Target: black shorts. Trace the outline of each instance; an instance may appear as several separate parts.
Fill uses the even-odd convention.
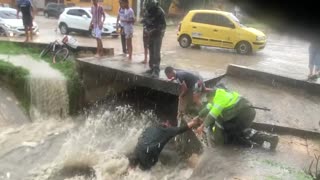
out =
[[[33,25],[32,17],[30,16],[24,16],[22,17],[23,23],[23,25],[26,27],[32,27]]]

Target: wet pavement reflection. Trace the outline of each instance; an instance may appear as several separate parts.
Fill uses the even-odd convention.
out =
[[[210,47],[192,48],[181,48],[178,43],[176,34],[177,30],[177,26],[168,26],[166,33],[163,40],[162,53],[162,65],[171,65],[175,67],[192,70],[196,69],[199,70],[225,73],[227,65],[231,63],[239,65],[248,66],[260,70],[297,79],[305,80],[308,74],[308,51],[309,43],[297,37],[288,36],[288,35],[273,31],[267,31],[268,41],[265,49],[251,55],[238,55],[234,50],[230,50]],[[48,43],[57,39],[62,39],[63,35],[60,34],[59,30],[55,31],[57,26],[57,19],[52,18],[48,19],[42,16],[38,16],[36,19],[40,29],[40,34],[34,38],[34,42],[41,42]],[[136,24],[134,32],[133,43],[133,50],[134,54],[139,54],[135,60],[139,61],[143,61],[143,56],[140,55],[143,53],[142,28],[140,24]],[[103,40],[104,47],[109,48],[114,48],[115,54],[121,54],[122,52],[120,38],[104,37]],[[95,47],[95,40],[85,35],[73,33],[69,35],[73,35],[78,41],[79,45]],[[15,41],[23,41],[25,37],[19,37],[11,38],[1,37],[1,39],[9,39]]]

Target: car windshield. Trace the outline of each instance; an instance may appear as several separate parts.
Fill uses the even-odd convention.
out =
[[[17,18],[16,13],[16,11],[10,10],[3,10],[1,11],[0,12],[0,18],[7,19],[16,19]],[[18,16],[21,17],[21,15]]]
[[[241,24],[238,18],[231,13],[230,12],[229,17],[239,25],[242,27],[246,26],[242,24]]]

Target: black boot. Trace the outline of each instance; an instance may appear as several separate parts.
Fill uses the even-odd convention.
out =
[[[159,78],[159,71],[155,69],[154,69],[151,76],[153,77],[151,78]]]
[[[270,150],[275,150],[277,146],[279,141],[279,137],[276,135],[271,134],[263,132],[257,131],[256,131],[252,137],[251,136],[250,140],[258,144],[263,145],[264,142],[266,142],[270,143]]]

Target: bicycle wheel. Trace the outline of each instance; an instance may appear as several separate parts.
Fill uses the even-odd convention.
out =
[[[52,47],[52,43],[51,43],[49,44],[48,44],[46,48],[42,50],[40,54],[40,58],[42,58],[47,55],[50,50]]]
[[[57,51],[56,52],[53,57],[53,63],[57,63],[63,61],[67,59],[69,55],[69,50],[66,48],[62,48]]]

